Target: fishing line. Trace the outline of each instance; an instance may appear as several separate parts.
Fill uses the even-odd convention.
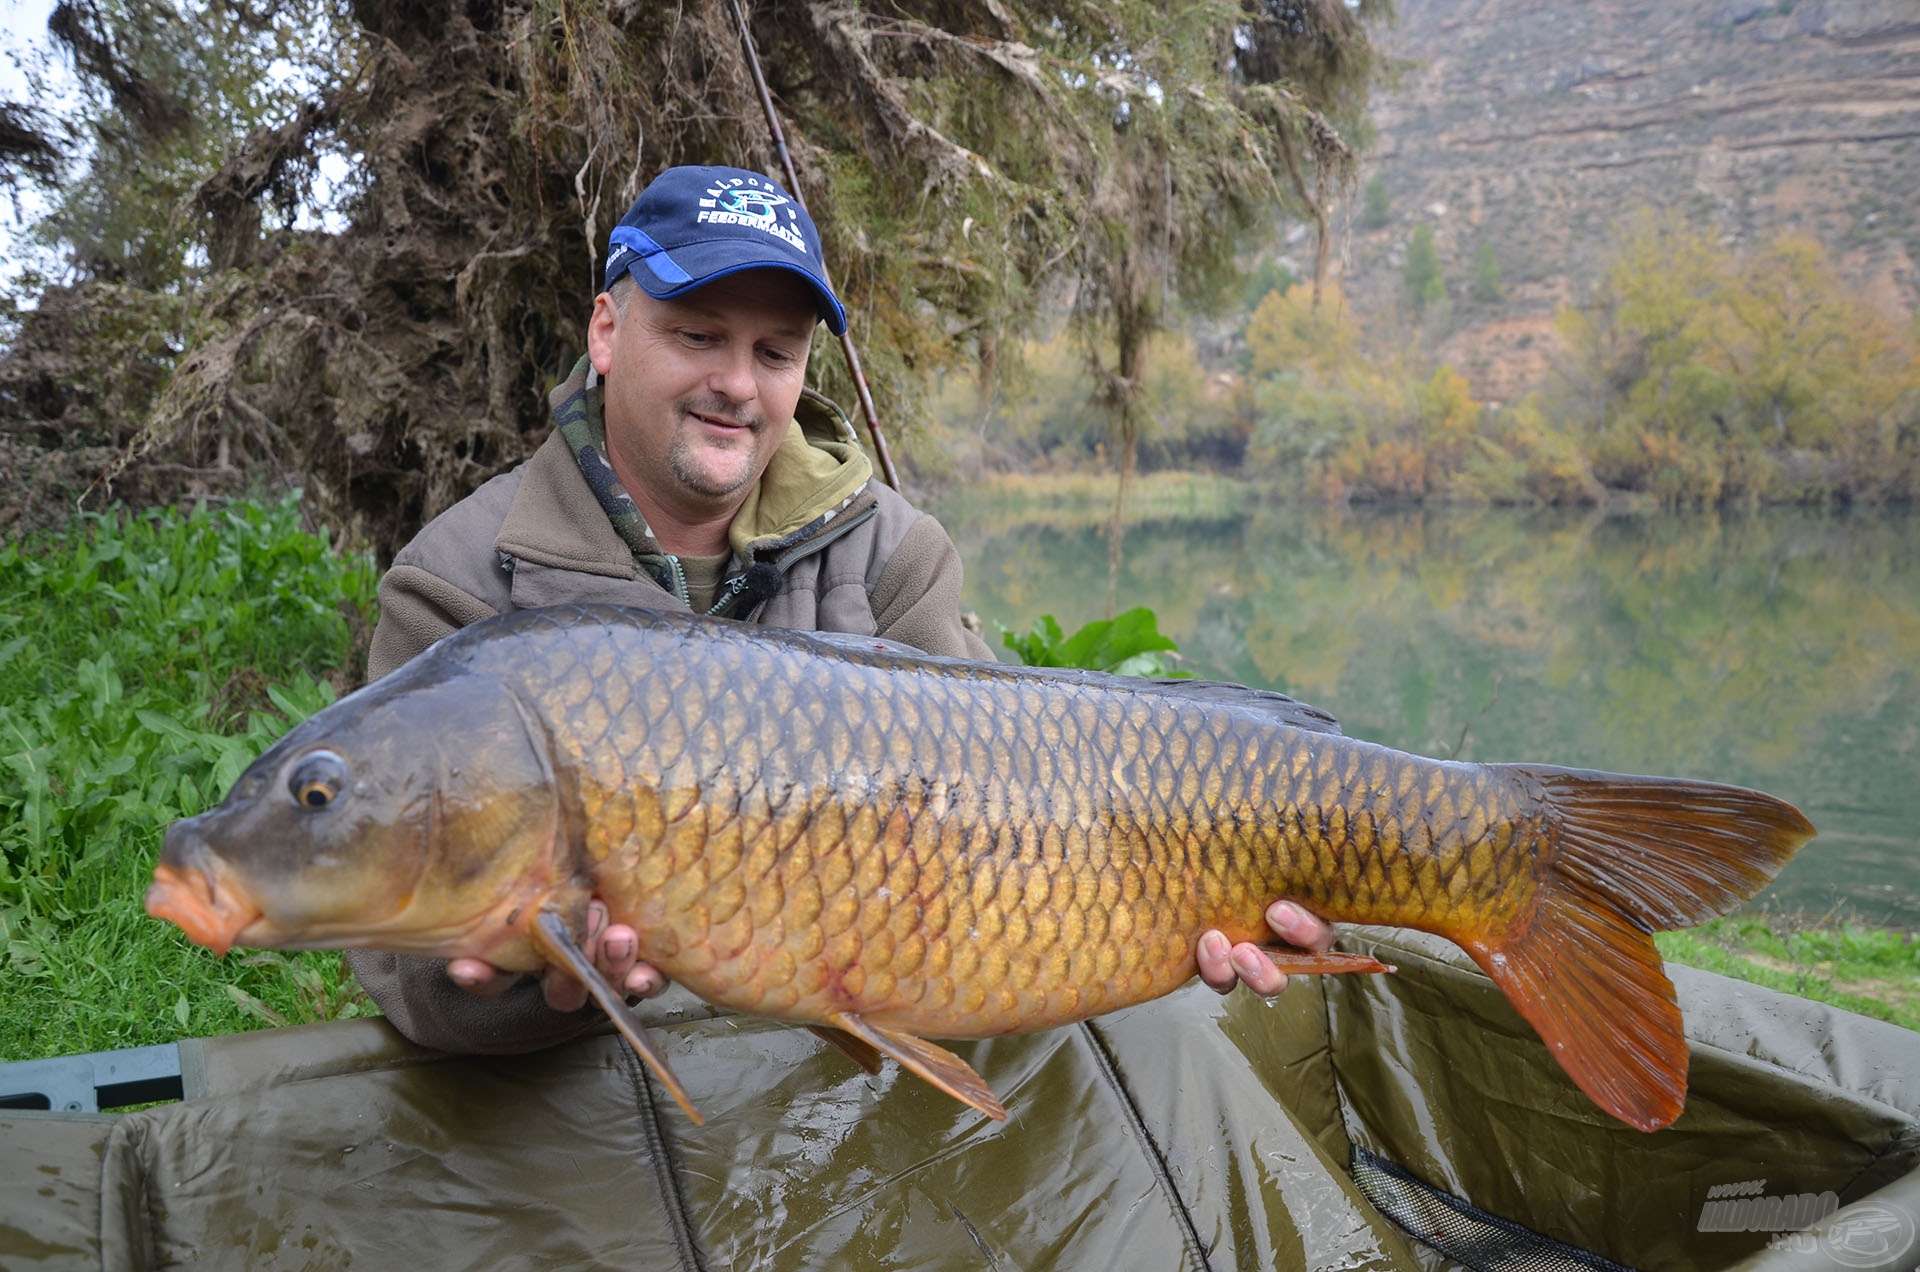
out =
[[[739,0],[729,0],[741,35],[748,69],[755,84],[789,191],[810,216],[779,118],[762,71],[745,13]],[[850,322],[839,338],[864,416],[882,479],[892,488],[900,490],[900,483],[852,334]],[[832,283],[826,262],[822,259],[818,267],[830,290]]]

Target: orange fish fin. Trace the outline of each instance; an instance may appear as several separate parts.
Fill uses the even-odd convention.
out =
[[[1688,1049],[1673,987],[1650,935],[1721,915],[1762,888],[1815,830],[1789,803],[1743,788],[1676,779],[1642,778],[1538,766],[1494,765],[1548,806],[1548,823],[1537,850],[1546,866],[1534,902],[1506,932],[1455,937],[1541,1035],[1569,1075],[1602,1109],[1647,1132],[1670,1124],[1684,1108]]]
[[[1526,930],[1501,942],[1463,942],[1464,947],[1540,1035],[1568,1075],[1600,1108],[1645,1132],[1661,1129],[1678,1117],[1684,1105],[1689,1054],[1674,990],[1651,938],[1610,907],[1593,906],[1563,893],[1546,896]]]
[[[704,1120],[670,1066],[665,1054],[652,1039],[620,994],[615,991],[588,959],[575,940],[565,920],[553,910],[543,909],[535,917],[529,929],[529,937],[536,949],[553,964],[563,967],[584,984],[592,998],[599,1004],[631,1046],[694,1123],[699,1126]]]
[[[825,1025],[813,1024],[806,1026],[808,1030],[830,1044],[870,1075],[877,1075],[881,1070],[882,1054],[878,1049],[844,1030]]]
[[[1371,956],[1332,950],[1321,952],[1308,951],[1288,944],[1274,943],[1260,946],[1281,972],[1290,974],[1388,973],[1397,971],[1396,967],[1382,963]]]
[[[887,1055],[937,1088],[971,1106],[997,1121],[1006,1121],[1006,1110],[977,1072],[951,1052],[915,1036],[874,1026],[854,1013],[842,1012],[828,1017],[832,1024],[852,1037],[855,1041]]]

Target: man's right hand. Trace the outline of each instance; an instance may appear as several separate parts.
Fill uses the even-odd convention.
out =
[[[627,924],[610,925],[606,905],[597,899],[590,901],[588,935],[582,950],[610,985],[628,997],[647,998],[664,991],[667,981],[658,969],[637,959],[637,933]],[[504,971],[478,958],[458,958],[448,961],[447,973],[456,985],[481,998],[496,998],[521,980],[525,974]],[[541,973],[544,997],[549,1007],[562,1012],[575,1012],[585,1006],[589,996],[586,986],[562,969],[550,967]]]
[[[1197,951],[1200,978],[1218,993],[1227,994],[1243,982],[1255,993],[1267,998],[1285,991],[1289,978],[1276,967],[1269,954],[1251,941],[1231,946],[1224,935],[1215,929],[1202,935]],[[1274,902],[1265,913],[1270,928],[1280,940],[1306,951],[1324,952],[1332,948],[1338,936],[1334,927],[1293,902]]]

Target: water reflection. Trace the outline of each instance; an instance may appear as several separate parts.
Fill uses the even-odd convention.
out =
[[[1920,589],[1920,517],[1907,513],[1626,516],[1497,510],[1378,512],[1262,507],[1244,515],[1136,522],[1128,528],[1120,603],[1151,605],[1198,673],[1282,689],[1335,712],[1350,733],[1421,753],[1479,760],[1532,760],[1732,781],[1765,789],[1799,804],[1823,832],[1767,895],[1772,906],[1822,913],[1842,902],[1864,919],[1920,927]],[[1054,515],[1046,520],[952,501],[938,507],[968,562],[967,602],[992,623],[1025,629],[1039,613],[1053,613],[1069,628],[1105,613],[1108,551],[1098,523]]]

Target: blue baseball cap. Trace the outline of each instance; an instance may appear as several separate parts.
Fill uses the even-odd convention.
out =
[[[820,317],[836,337],[846,331],[845,310],[826,281],[818,233],[806,210],[770,178],[748,170],[719,166],[680,166],[659,173],[610,233],[603,288],[610,289],[622,274],[630,274],[646,293],[658,299],[671,299],[748,268],[779,268],[798,274],[814,291]]]

